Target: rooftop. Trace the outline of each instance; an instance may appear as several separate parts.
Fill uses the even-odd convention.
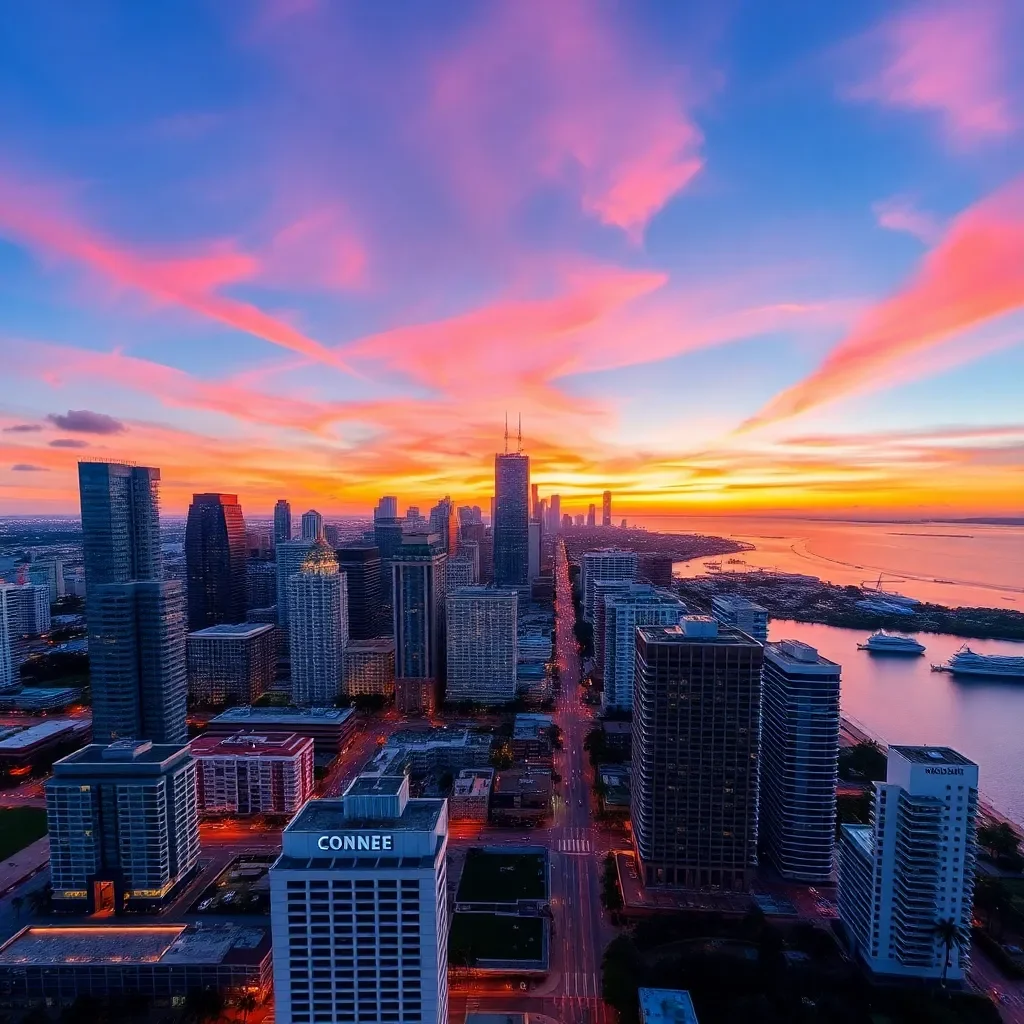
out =
[[[870,857],[874,852],[874,831],[871,825],[853,824],[844,824],[842,828],[843,834],[849,838],[863,853]]]
[[[0,741],[0,753],[9,753],[16,752],[35,745],[48,739],[77,731],[83,732],[91,726],[91,719],[51,719],[25,728],[8,730]]]
[[[278,707],[264,707],[242,706],[229,709],[212,719],[210,723],[239,723],[243,724],[264,723],[272,723],[299,725],[307,725],[321,722],[325,724],[342,724],[355,713],[352,708],[315,707],[303,708],[294,706]]]
[[[214,625],[188,634],[189,638],[216,639],[223,638],[246,639],[274,630],[274,626],[268,623],[258,623],[248,622],[244,623],[230,624],[226,623]]]
[[[712,597],[712,605],[718,605],[736,611],[748,611],[767,614],[767,609],[748,599],[737,595],[727,595],[716,595]]]
[[[294,757],[313,745],[312,739],[294,733],[282,732],[272,732],[256,733],[245,731],[240,731],[230,736],[200,736],[190,742],[190,749],[194,757],[256,757]]]
[[[507,794],[546,794],[551,792],[552,782],[550,771],[534,769],[508,769],[497,772],[493,785],[493,792]]]
[[[137,767],[141,765],[158,767],[188,753],[188,744],[156,744],[128,739],[122,739],[110,744],[90,744],[56,762],[54,766],[55,773],[79,767],[88,767],[96,769],[115,769],[125,766]]]
[[[315,799],[308,802],[290,823],[287,830],[291,832],[311,832],[350,831],[365,828],[379,827],[383,821],[360,821],[345,817],[344,799]],[[386,823],[389,831],[433,831],[446,803],[445,799],[409,799],[401,817],[397,819],[387,819]]]
[[[797,670],[817,667],[822,668],[833,669],[837,672],[841,669],[838,664],[825,658],[812,646],[797,640],[783,640],[776,643],[769,643],[765,645],[765,657],[770,659],[786,668]]]
[[[680,625],[670,626],[638,626],[637,631],[648,644],[681,644],[756,647],[762,646],[741,631],[732,627],[718,624],[715,619],[705,616],[686,616]],[[708,622],[718,627],[713,631],[705,627]]]
[[[638,991],[639,996],[641,1024],[699,1024],[689,992],[682,990],[640,987]]]
[[[538,739],[543,731],[551,728],[553,724],[553,719],[550,715],[542,714],[520,713],[515,716],[514,725],[514,739],[522,740],[531,739]]]
[[[948,747],[920,746],[890,746],[889,751],[897,753],[910,762],[919,764],[969,766],[977,767],[976,763]]]
[[[545,900],[548,896],[547,867],[547,851],[539,847],[526,847],[516,850],[497,848],[472,847],[468,850],[456,898],[457,903],[514,902],[518,900]]]
[[[178,924],[155,925],[47,926],[30,926],[23,929],[0,947],[0,966],[27,965],[51,966],[72,965],[162,963],[179,965],[192,964],[219,964],[227,962],[251,962],[269,953],[270,941],[267,929],[224,924],[197,926]]]

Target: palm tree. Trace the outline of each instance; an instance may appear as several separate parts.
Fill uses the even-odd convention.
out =
[[[941,986],[945,991],[948,970],[951,965],[951,959],[954,946],[963,948],[969,941],[969,937],[954,918],[946,918],[936,922],[934,926],[934,932],[943,944],[945,953],[943,968],[941,976]]]
[[[257,996],[249,990],[245,990],[235,997],[234,1002],[234,1008],[240,1012],[243,1024],[246,1022],[250,1013],[257,1008],[258,1004]]]

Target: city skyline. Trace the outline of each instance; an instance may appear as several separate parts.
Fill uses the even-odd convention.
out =
[[[522,418],[532,482],[576,511],[613,492],[614,521],[642,514],[784,511],[841,515],[1019,515],[1024,431],[1015,384],[1024,370],[1024,71],[1012,53],[1024,13],[1004,1],[801,6],[783,21],[771,6],[567,3],[540,6],[411,3],[401,16],[314,1],[256,0],[227,9],[184,3],[151,22],[120,3],[100,22],[69,5],[28,9],[0,39],[0,86],[8,97],[0,178],[0,361],[10,384],[0,405],[0,514],[75,513],[78,458],[161,466],[164,513],[184,514],[192,494],[228,490],[259,516],[285,494],[296,513],[365,514],[382,494],[403,494],[427,509],[441,494],[485,508],[505,410]]]

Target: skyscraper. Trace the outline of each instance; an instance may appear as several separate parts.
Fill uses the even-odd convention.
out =
[[[242,509],[234,494],[203,493],[193,495],[186,522],[185,549],[189,630],[193,632],[216,624],[244,622],[246,609],[246,568],[247,556],[245,527]]]
[[[530,516],[533,520],[539,518],[540,512],[539,485],[535,483],[531,483],[531,497]]]
[[[344,665],[344,649],[349,637],[346,581],[334,552],[320,539],[310,549],[298,572],[288,579],[289,631],[293,703],[302,706],[329,706],[334,704],[342,689]]]
[[[603,627],[602,647],[604,685],[602,703],[605,708],[629,711],[633,706],[636,643],[635,639],[637,626],[655,625],[676,626],[686,613],[686,607],[674,594],[643,584],[619,584],[624,586],[624,592],[607,596],[604,600],[603,616],[595,613],[595,655],[596,651],[596,631],[600,619]]]
[[[159,469],[113,463],[80,462],[79,468],[94,738],[101,742],[128,737],[160,743],[182,743],[187,735],[185,719],[187,684],[185,653],[185,601],[180,582],[163,580],[159,527]]]
[[[324,525],[323,516],[318,512],[311,509],[302,515],[301,520],[301,539],[309,541],[317,541],[324,539]]]
[[[553,535],[558,534],[562,528],[562,516],[560,502],[560,495],[554,494],[550,496],[549,513],[549,532]]]
[[[820,656],[814,648],[793,639],[765,645],[762,682],[760,843],[783,877],[808,882],[827,882],[832,875],[835,838],[836,796],[840,719],[840,666]]]
[[[942,977],[948,952],[936,925],[951,921],[965,936],[971,934],[975,874],[978,797],[978,765],[948,747],[889,746],[886,782],[875,782],[870,825],[843,824],[839,842],[838,901],[840,917],[858,953],[873,973],[934,980]],[[969,947],[953,944],[947,976],[953,982],[963,981],[969,964]]]
[[[583,616],[585,620],[592,623],[594,618],[594,581],[599,580],[622,580],[635,581],[638,573],[638,557],[636,552],[610,548],[584,552],[581,561],[580,589],[583,601]]]
[[[476,577],[474,582],[487,583],[491,582],[493,578],[493,549],[491,541],[491,531],[481,522],[463,523],[462,530],[462,551],[475,559]],[[475,545],[475,558],[473,551]]]
[[[274,541],[275,545],[292,540],[292,516],[290,503],[284,499],[280,499],[275,503],[274,514]]]
[[[596,506],[593,502],[588,505],[587,519],[586,523],[587,527],[592,528],[596,526]]]
[[[517,672],[517,617],[518,595],[515,590],[480,587],[464,587],[448,595],[446,605],[447,655],[447,676],[446,699],[453,702],[468,701],[490,705],[501,705],[515,700]]]
[[[456,506],[449,496],[445,496],[431,510],[429,517],[429,531],[438,535],[442,546],[449,558],[453,558],[458,554],[459,534],[459,521]]]
[[[540,574],[541,554],[541,524],[539,520],[533,519],[528,523],[528,580],[531,584]]]
[[[274,949],[274,996],[277,1021],[290,1022],[363,1020],[446,1024],[448,1017],[448,906],[446,872],[448,825],[446,800],[410,798],[408,775],[358,776],[340,800],[310,800],[283,832],[281,855],[270,871],[271,919]]]
[[[432,534],[411,534],[404,537],[402,545],[393,558],[393,621],[396,644],[396,699],[401,710],[411,712],[430,710],[436,701],[436,690],[443,668],[445,577],[445,556],[436,536]]]
[[[718,625],[711,617],[688,616],[677,626],[639,626],[636,632],[637,655],[633,707],[632,777],[631,815],[635,847],[644,884],[746,891],[756,861],[759,712],[763,647],[739,631]]]
[[[381,616],[381,559],[379,550],[376,546],[368,544],[353,544],[337,548],[336,552],[340,569],[347,579],[349,626],[350,637],[358,641],[378,636],[382,629]]]
[[[398,518],[398,500],[396,496],[384,496],[379,501],[374,511],[374,519],[393,519]]]
[[[291,577],[298,573],[312,545],[311,541],[298,539],[293,541],[282,542],[278,547],[276,553],[276,564],[277,578],[276,585],[278,622],[286,636],[289,622],[288,582]]]
[[[0,692],[15,688],[19,681],[19,674],[15,671],[14,660],[12,653],[12,627],[14,615],[12,604],[8,593],[11,588],[0,584]]]
[[[464,587],[471,587],[477,582],[474,576],[474,570],[473,563],[467,558],[461,555],[455,559],[446,559],[445,568],[446,593],[451,594]]]
[[[765,608],[738,595],[717,595],[712,598],[712,614],[722,624],[736,627],[762,643],[766,643],[768,636],[768,614]]]
[[[611,527],[612,523],[612,493],[608,490],[604,490],[602,497],[602,527]]]
[[[381,594],[382,602],[389,605],[392,603],[392,559],[402,544],[403,532],[402,520],[394,516],[375,515],[373,530],[374,542],[380,553],[381,563]],[[382,499],[381,503],[390,502],[385,508],[391,508],[390,499]]]
[[[530,470],[529,457],[521,452],[497,454],[495,458],[495,489],[493,535],[494,543],[494,582],[496,586],[518,587],[529,585],[528,568],[529,478]]]

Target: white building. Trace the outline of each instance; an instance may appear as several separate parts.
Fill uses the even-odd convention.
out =
[[[311,548],[298,573],[288,580],[289,632],[293,702],[300,706],[333,704],[342,691],[344,664],[344,650],[349,638],[346,577],[341,573],[335,553],[321,539]]]
[[[627,710],[632,710],[636,646],[635,639],[636,627],[642,625],[677,625],[686,614],[686,606],[673,594],[646,584],[629,584],[625,591],[605,597],[603,615],[595,615],[603,624],[602,644],[604,689],[602,699],[603,707]]]
[[[889,746],[886,782],[875,784],[871,825],[843,825],[840,839],[838,904],[841,918],[859,955],[874,973],[939,980],[948,952],[935,927],[941,922],[953,921],[966,936],[970,936],[974,887],[978,788],[978,766],[947,747]],[[969,946],[952,946],[947,980],[961,982],[969,965]]]
[[[820,656],[815,648],[792,639],[765,645],[762,680],[760,839],[782,877],[807,882],[829,882],[833,870],[840,719],[840,666]]]
[[[446,882],[447,806],[445,799],[410,799],[407,776],[360,777],[353,782],[342,799],[311,800],[282,834],[282,853],[270,872],[276,1019],[284,1024],[312,1024],[317,1021],[348,1022],[368,1020],[401,1024],[448,1024],[447,953],[448,918]]]
[[[32,582],[46,587],[49,595],[49,602],[52,603],[65,596],[66,593],[62,559],[57,558],[40,560],[31,564],[29,572]]]
[[[198,795],[201,809],[207,813],[249,815],[261,814],[294,815],[314,794],[314,742],[311,738],[287,733],[249,733],[241,731],[230,737],[201,736],[191,741],[190,750],[198,765]]]
[[[733,595],[719,595],[712,598],[712,614],[722,624],[736,627],[762,644],[767,642],[768,634],[768,614],[765,608],[744,598]]]
[[[291,578],[299,572],[312,546],[312,542],[302,539],[277,543],[275,554],[277,577],[277,620],[287,638],[288,632],[289,606],[288,585]]]
[[[609,548],[584,553],[582,557],[580,582],[583,605],[583,616],[586,621],[594,623],[594,584],[596,580],[620,580],[635,581],[638,573],[638,557],[635,552]]]
[[[447,680],[446,699],[453,702],[468,701],[495,705],[514,701],[516,694],[517,636],[518,593],[514,590],[483,587],[467,587],[447,596]]]

